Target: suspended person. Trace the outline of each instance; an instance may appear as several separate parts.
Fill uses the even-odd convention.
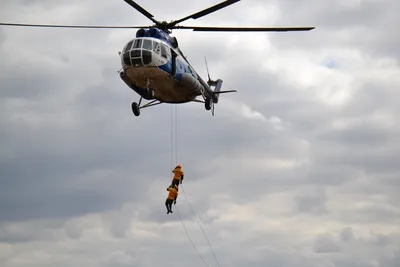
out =
[[[169,191],[169,193],[165,203],[167,210],[167,214],[172,213],[173,213],[172,208],[172,204],[176,204],[176,202],[178,194],[178,186],[177,186],[172,185],[167,188],[167,191]]]
[[[178,185],[181,184],[182,184],[184,177],[184,172],[183,172],[181,164],[178,164],[172,171],[173,174],[174,172],[174,176],[172,181],[172,185],[180,186]]]

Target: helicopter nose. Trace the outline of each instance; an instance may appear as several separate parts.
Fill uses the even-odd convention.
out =
[[[122,56],[123,63],[128,66],[138,65],[139,63],[141,66],[141,51],[139,50],[127,50]]]
[[[128,43],[124,48],[121,58],[122,64],[126,66],[130,66],[134,67],[148,65],[152,63],[153,41],[149,39],[143,38],[135,38]]]
[[[130,49],[132,50],[125,51],[122,55],[122,60],[125,65],[130,66],[143,66],[151,63],[152,59],[152,52],[144,49]]]
[[[134,67],[138,67],[150,64],[152,60],[151,52],[152,54],[152,52],[139,46],[139,47],[132,46],[130,49],[130,44],[129,42],[127,46],[128,48],[127,50],[126,47],[121,57],[121,59],[124,65]]]

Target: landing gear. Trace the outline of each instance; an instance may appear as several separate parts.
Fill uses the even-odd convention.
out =
[[[205,108],[207,111],[211,109],[213,104],[212,99],[210,98],[206,98],[205,101]]]
[[[141,106],[140,105],[142,101],[143,97],[141,97],[139,101],[139,103],[133,102],[131,108],[132,106],[132,111],[135,116],[139,116],[140,114],[140,109],[161,104],[163,102],[161,102],[157,100],[153,100],[150,102]]]
[[[210,98],[206,98],[204,104],[205,102],[205,108],[207,111],[211,110],[213,116],[214,116],[214,105],[215,105],[212,99]]]
[[[139,106],[136,102],[133,102],[132,105],[132,110],[135,116],[139,116],[140,115],[140,111]]]

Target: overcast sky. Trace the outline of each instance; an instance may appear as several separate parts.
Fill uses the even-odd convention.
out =
[[[184,228],[209,267],[218,266],[201,229],[206,233],[220,266],[240,267],[244,266],[397,267],[400,261],[400,126],[400,65],[399,0],[340,0],[278,1],[248,0],[242,1],[201,19],[187,21],[184,25],[213,26],[316,26],[314,31],[285,33],[209,33],[175,30],[181,48],[200,75],[207,77],[204,59],[206,55],[211,77],[224,79],[223,89],[237,89],[239,93],[221,95],[214,117],[199,102],[176,106],[162,105],[142,110],[140,117],[133,116],[130,105],[140,98],[119,79],[120,60],[118,53],[135,34],[136,30],[95,30],[0,27],[0,266],[5,267],[64,267],[79,266],[96,267],[133,266],[154,267],[171,264],[175,267],[205,266],[190,242]],[[0,6],[0,22],[111,25],[152,25],[151,21],[121,0],[84,1],[26,0],[2,0]],[[168,1],[138,0],[156,19],[169,21],[181,18],[220,2],[215,0],[192,1],[174,0]],[[164,203],[176,158],[171,155],[171,125],[175,112],[178,119],[178,160],[183,166],[186,175],[174,213],[167,215]]]

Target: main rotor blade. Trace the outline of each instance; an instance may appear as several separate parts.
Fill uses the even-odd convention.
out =
[[[0,26],[11,26],[30,27],[45,27],[64,28],[75,28],[94,29],[126,29],[143,28],[147,28],[150,26],[100,26],[80,25],[61,25],[41,24],[27,24],[7,23],[0,23]]]
[[[190,18],[195,19],[202,17],[218,10],[233,4],[240,1],[241,0],[229,0],[225,1],[215,5],[203,10],[186,17],[182,18],[178,20],[173,21],[169,23],[168,24],[169,27],[173,27],[177,24]]]
[[[124,0],[125,2],[137,10],[145,16],[151,20],[156,24],[160,23],[152,17],[154,17],[154,16],[138,4],[135,2],[131,0]]]
[[[316,27],[207,27],[187,26],[177,26],[174,28],[179,29],[191,29],[194,31],[225,31],[230,32],[234,31],[239,32],[259,32],[263,31],[272,32],[276,32],[297,31],[309,31],[315,28]]]

